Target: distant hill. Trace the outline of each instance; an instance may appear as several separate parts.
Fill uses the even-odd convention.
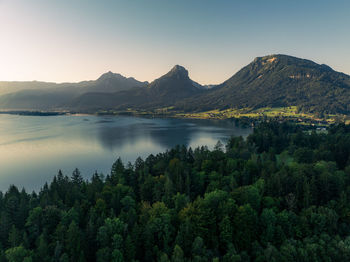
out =
[[[316,64],[312,61],[285,55],[271,55],[263,57],[259,57],[222,84],[218,85],[196,99],[188,99],[177,103],[177,107],[188,111],[200,111],[212,109],[239,108],[252,108],[298,106],[302,111],[313,112],[336,113],[350,113],[350,76],[332,70],[329,66]]]
[[[110,72],[107,72],[96,80],[90,81],[85,81],[77,83],[64,83],[60,84],[32,81],[34,82],[0,82],[0,95],[2,90],[3,94],[0,98],[0,108],[5,109],[32,110],[48,110],[67,109],[66,106],[69,101],[82,95],[83,94],[92,92],[109,93],[113,93],[138,87],[145,87],[149,82],[140,82],[133,78],[127,78],[121,75]]]
[[[0,81],[0,95],[17,92],[22,90],[41,89],[50,89],[55,88],[60,85],[55,83],[50,82],[30,81]]]

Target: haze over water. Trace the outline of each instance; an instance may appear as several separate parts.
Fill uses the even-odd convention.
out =
[[[0,191],[6,191],[11,183],[20,188],[24,187],[28,191],[41,189],[45,182],[50,182],[60,168],[65,175],[71,176],[72,171],[77,167],[85,178],[90,178],[95,171],[104,174],[108,174],[114,161],[119,157],[125,162],[129,161],[133,163],[138,156],[144,158],[151,154],[157,154],[176,145],[181,144],[194,148],[203,145],[213,148],[218,140],[225,142],[231,135],[246,136],[250,133],[251,129],[237,127],[232,123],[225,121],[183,120],[177,119],[150,119],[133,117],[65,116],[34,116],[0,115]]]

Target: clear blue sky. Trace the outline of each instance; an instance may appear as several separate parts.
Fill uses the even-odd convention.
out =
[[[174,64],[184,65],[190,72],[192,79],[204,84],[219,83],[225,80],[258,56],[277,53],[287,54],[305,58],[330,65],[335,70],[350,74],[350,0],[241,0],[104,0],[0,0],[0,80],[38,80],[62,82],[95,79],[101,74],[110,70],[145,81],[151,81],[168,71]]]

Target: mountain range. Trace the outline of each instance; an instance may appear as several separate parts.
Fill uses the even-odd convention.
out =
[[[237,109],[248,108],[252,109],[297,106],[300,111],[313,113],[350,114],[350,76],[333,70],[328,65],[321,65],[308,60],[285,55],[270,55],[257,58],[226,81],[216,86],[203,86],[190,79],[188,71],[184,67],[176,65],[166,74],[150,83],[140,81],[110,72],[103,74],[98,80],[75,83],[66,83],[60,84],[40,82],[0,82],[0,110],[40,110],[44,111],[61,110],[79,112],[96,112],[102,110],[155,110],[166,108],[176,111],[191,112],[199,112],[217,109]]]

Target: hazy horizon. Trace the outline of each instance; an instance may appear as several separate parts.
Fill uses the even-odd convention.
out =
[[[111,72],[115,74],[119,74],[124,77],[129,78],[133,78],[139,81],[147,81],[150,83],[155,80],[159,78],[170,71],[175,65],[173,67],[169,68],[169,70],[160,74],[159,76],[154,79],[150,80],[142,80],[138,79],[133,76],[132,75],[128,76],[121,74],[118,72],[114,72],[111,70],[109,70],[105,72],[103,72],[94,79],[83,79],[76,81],[64,81],[60,82],[48,81],[43,81],[39,79],[29,80],[18,80],[20,81],[14,80],[0,80],[0,82],[43,82],[59,84],[76,83],[87,81],[94,81],[96,80],[104,74]],[[285,54],[269,54],[265,56],[276,55],[287,55]],[[238,72],[241,68],[237,71],[232,73],[232,74],[230,77]],[[204,85],[211,85],[211,83],[201,83]],[[228,79],[224,79],[222,82],[218,83],[213,83],[216,84],[220,84]],[[189,76],[191,79],[191,72],[189,72]],[[329,66],[334,70],[331,65],[326,65]],[[258,57],[262,57],[264,56],[260,56]],[[247,65],[242,66],[243,67]],[[340,72],[343,73],[345,72]]]
[[[0,81],[18,81],[75,82],[97,79],[101,74],[110,71],[142,81],[152,81],[169,71],[177,63],[187,68],[192,79],[202,84],[217,84],[223,82],[256,57],[272,54],[285,54],[307,59],[331,66],[334,70],[350,74],[349,44],[350,40],[347,26],[350,22],[348,14],[350,3],[344,0],[328,1],[324,0],[298,1],[291,2],[274,0],[264,1],[237,1],[181,0],[174,2],[170,1],[152,0],[145,2],[140,0],[132,1],[99,1],[79,0],[75,1],[13,0],[0,0],[0,56],[2,60],[0,67]]]

